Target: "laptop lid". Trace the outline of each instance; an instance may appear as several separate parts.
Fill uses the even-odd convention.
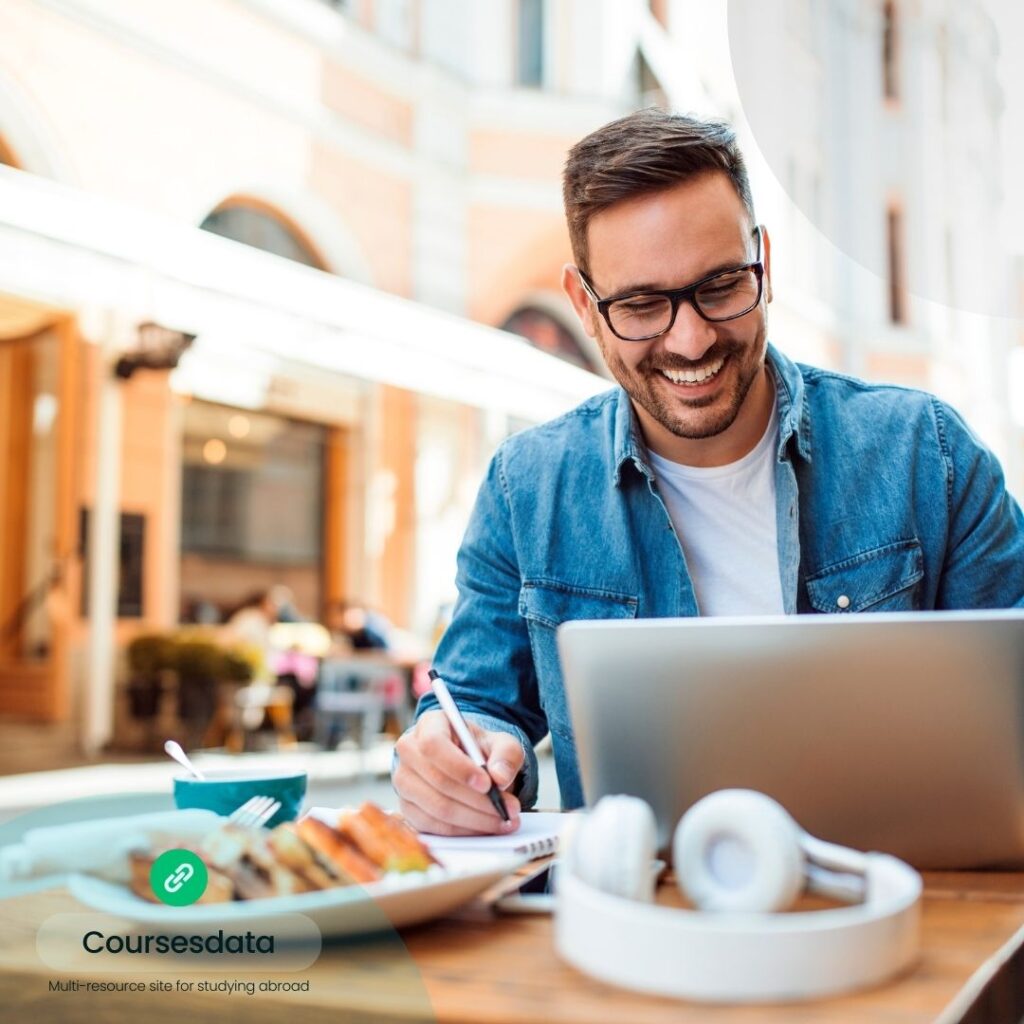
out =
[[[702,618],[571,622],[559,627],[558,642],[585,797],[590,806],[605,794],[626,793],[645,798],[656,811],[661,847],[667,847],[677,820],[699,798],[720,788],[741,787],[763,791],[778,800],[813,835],[860,849],[890,852],[921,868],[957,868],[1024,864],[1024,612],[1018,610],[733,618]]]

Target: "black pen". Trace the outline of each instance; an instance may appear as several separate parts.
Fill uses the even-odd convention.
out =
[[[491,785],[487,795],[503,821],[508,822],[510,818],[500,791],[487,771],[485,758],[444,682],[435,670],[431,669],[428,674],[432,684],[433,691],[441,707],[465,752],[491,779]]]

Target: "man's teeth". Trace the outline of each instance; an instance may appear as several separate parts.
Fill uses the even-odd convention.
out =
[[[660,370],[668,379],[677,384],[691,384],[702,383],[717,374],[724,364],[724,357],[712,363],[699,367],[695,370],[680,371],[664,369]]]

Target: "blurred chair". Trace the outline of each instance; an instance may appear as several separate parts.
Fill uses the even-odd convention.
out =
[[[314,741],[325,749],[332,749],[340,730],[355,719],[359,724],[355,733],[360,752],[364,757],[383,728],[385,713],[390,712],[395,715],[402,730],[409,724],[410,710],[406,694],[406,684],[401,669],[385,660],[365,658],[332,658],[322,662],[315,700]]]

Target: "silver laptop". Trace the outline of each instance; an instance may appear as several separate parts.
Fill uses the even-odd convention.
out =
[[[1024,865],[1024,611],[996,611],[571,622],[559,627],[558,642],[587,805],[607,794],[626,793],[644,797],[655,809],[663,849],[683,812],[703,795],[726,787],[754,788],[775,797],[813,835],[856,848],[894,853],[921,869]]]

